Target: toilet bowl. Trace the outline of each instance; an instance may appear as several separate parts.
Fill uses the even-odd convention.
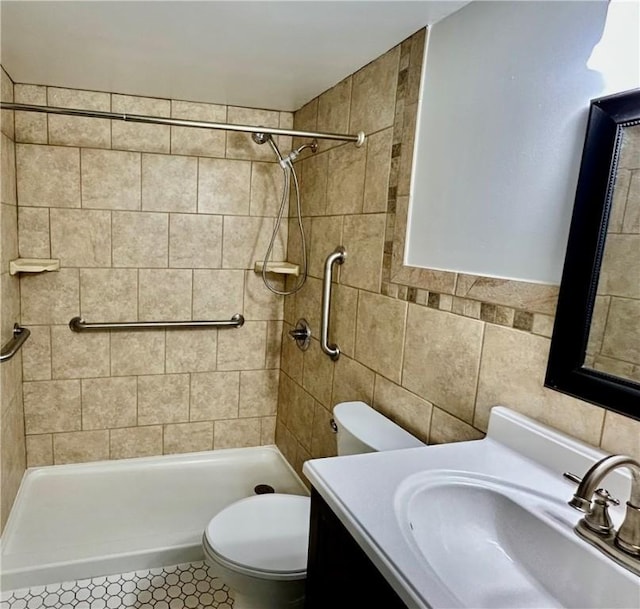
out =
[[[308,547],[310,503],[310,497],[275,493],[258,495],[237,501],[219,512],[209,523],[203,535],[203,548],[207,564],[234,592],[236,609],[299,609],[303,607]],[[423,446],[422,442],[361,401],[337,404],[333,412],[337,430],[338,455],[343,455]]]

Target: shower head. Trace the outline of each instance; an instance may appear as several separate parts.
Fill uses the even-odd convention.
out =
[[[252,133],[252,138],[255,143],[260,145],[265,143],[268,141],[272,141],[272,136],[269,134],[264,133],[260,132],[256,132]]]

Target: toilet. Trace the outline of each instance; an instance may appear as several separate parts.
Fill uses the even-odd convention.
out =
[[[220,511],[208,524],[203,536],[203,547],[206,563],[234,592],[236,609],[298,609],[303,607],[306,573],[309,531],[310,497],[275,493],[258,495],[239,500]],[[333,413],[337,429],[337,449],[338,456],[425,446],[418,439],[363,402],[344,402],[335,406]]]

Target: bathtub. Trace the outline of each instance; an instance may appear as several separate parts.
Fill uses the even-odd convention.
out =
[[[308,490],[274,445],[250,448],[228,449],[190,454],[32,468],[25,474],[2,537],[0,590],[9,590],[202,560],[201,537],[207,523],[218,511],[238,499],[252,495],[257,484],[269,484],[278,492],[306,495]]]

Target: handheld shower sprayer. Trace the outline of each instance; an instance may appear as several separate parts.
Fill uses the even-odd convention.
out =
[[[294,294],[300,290],[306,282],[307,271],[306,243],[302,218],[299,183],[293,163],[304,149],[310,149],[314,154],[318,147],[316,139],[291,151],[286,157],[282,156],[278,147],[270,134],[255,131],[252,135],[253,141],[260,145],[268,142],[274,152],[283,171],[284,181],[281,203],[271,239],[264,258],[262,273],[262,278],[265,285],[271,292],[281,295],[289,295]],[[279,290],[269,283],[266,275],[268,263],[271,256],[279,228],[283,218],[288,196],[291,179],[293,182],[296,198],[297,221],[300,233],[302,264],[301,280],[291,290]]]

